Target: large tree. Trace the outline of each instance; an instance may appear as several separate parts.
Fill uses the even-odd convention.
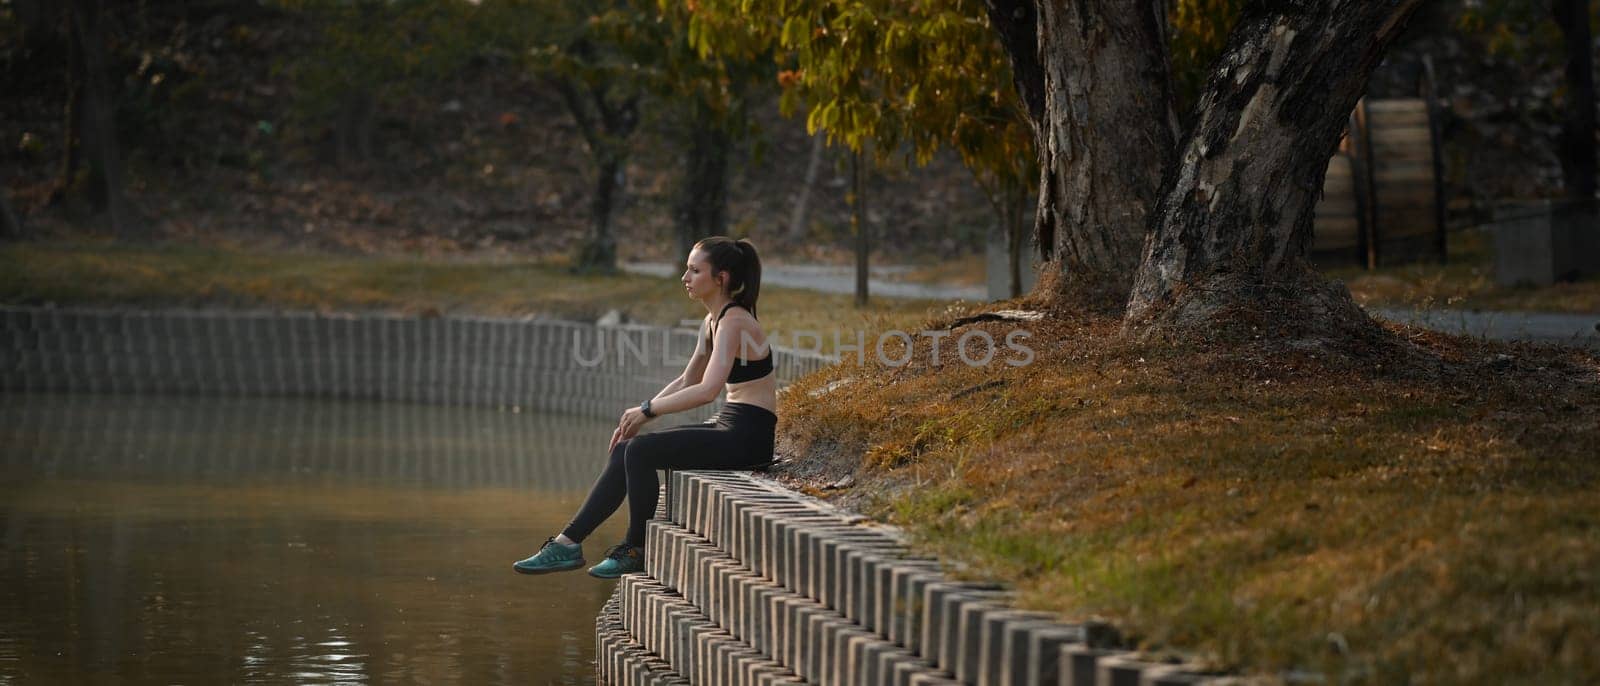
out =
[[[1041,281],[1078,301],[1099,306],[1120,306],[1139,261],[1148,215],[1154,206],[1177,131],[1164,2],[1115,0],[1047,1],[988,0],[989,17],[1012,60],[1019,95],[1028,103],[1040,172],[1034,237],[1049,268],[1061,277]]]
[[[1317,301],[1312,316],[1359,317],[1345,293],[1321,287],[1306,265],[1313,211],[1329,158],[1370,73],[1421,0],[1284,0],[1250,3],[1244,9],[1189,116],[1187,134],[1177,135],[1165,2],[1102,0],[988,0],[989,17],[1012,59],[1020,94],[1030,105],[1042,169],[1036,235],[1042,245],[1051,245],[1063,278],[1044,281],[1052,296],[1127,303],[1129,322],[1196,323],[1229,304],[1257,302],[1269,292]]]
[[[1152,316],[1180,324],[1203,322],[1216,309],[1281,293],[1310,307],[1292,309],[1292,316],[1316,315],[1320,318],[1360,317],[1344,290],[1324,287],[1312,274],[1306,260],[1311,244],[1313,218],[1329,159],[1335,151],[1350,112],[1365,90],[1367,78],[1420,0],[1305,2],[1258,3],[1247,8],[1198,101],[1192,126],[1180,144],[1163,189],[1128,308],[1130,322]]]

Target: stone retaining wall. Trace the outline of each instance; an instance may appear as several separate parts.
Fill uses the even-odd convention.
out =
[[[453,405],[496,406],[608,416],[653,395],[682,369],[695,344],[696,332],[635,325],[603,326],[554,320],[521,320],[455,317],[423,318],[383,315],[329,316],[307,313],[184,311],[141,311],[0,307],[0,391],[312,396]],[[834,361],[829,357],[774,346],[776,374],[783,385]],[[684,419],[705,418],[712,407]]]
[[[645,573],[624,576],[597,624],[597,671],[601,684],[706,684],[715,686],[786,684],[970,684],[976,686],[1165,686],[1230,683],[1233,679],[1199,674],[1192,665],[1149,663],[1130,653],[1108,649],[1110,632],[1101,625],[1062,623],[1049,615],[1012,609],[1007,591],[995,585],[954,580],[937,561],[917,557],[906,548],[900,534],[746,472],[679,471],[669,476],[661,516],[649,523]]]

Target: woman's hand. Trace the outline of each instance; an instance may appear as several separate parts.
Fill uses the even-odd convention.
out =
[[[614,432],[608,450],[608,454],[618,443],[633,438],[643,426],[651,419],[645,416],[639,407],[631,407],[622,414],[618,426]]]

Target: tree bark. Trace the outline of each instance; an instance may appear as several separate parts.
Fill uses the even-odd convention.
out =
[[[1552,0],[1553,18],[1563,34],[1566,54],[1565,71],[1567,90],[1559,154],[1568,197],[1582,203],[1594,203],[1596,188],[1596,97],[1592,63],[1589,0]]]
[[[1163,169],[1173,148],[1176,127],[1166,35],[1165,4],[1159,0],[1038,0],[1032,10],[1009,0],[989,0],[989,15],[1011,59],[1017,88],[1033,122],[1040,172],[1034,233],[1040,255],[1062,278],[1040,280],[1056,289],[1047,296],[1099,309],[1118,309],[1124,303],[1136,271],[1150,211],[1159,195]],[[1037,24],[1036,40],[1030,50],[1028,26]]]
[[[1230,304],[1259,304],[1273,293],[1312,300],[1311,317],[1362,316],[1343,289],[1321,289],[1307,265],[1313,214],[1327,168],[1349,114],[1366,87],[1367,78],[1421,0],[1331,3],[1309,0],[1255,4],[1244,12],[1197,105],[1193,122],[1162,192],[1128,308],[1127,321],[1135,329],[1155,324],[1191,325],[1201,323]]]
[[[733,148],[733,137],[729,130],[729,123],[703,102],[696,101],[691,110],[688,139],[685,153],[686,171],[675,211],[680,256],[686,256],[700,237],[726,234],[728,193],[728,161]]]
[[[114,233],[120,236],[128,236],[138,232],[137,220],[125,196],[125,176],[115,129],[115,98],[108,71],[110,67],[106,51],[106,44],[100,0],[73,0],[70,11],[74,41],[80,54],[82,73],[82,97],[71,116],[76,116],[81,127],[82,155],[89,168],[87,193],[94,208],[103,214]],[[74,163],[69,152],[69,165]]]

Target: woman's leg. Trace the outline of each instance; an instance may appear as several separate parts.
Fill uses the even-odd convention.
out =
[[[606,467],[596,481],[584,503],[561,534],[579,544],[618,509],[627,493],[627,475],[625,465],[625,455],[629,444],[633,439],[620,441],[611,451]]]
[[[657,469],[729,469],[748,466],[761,460],[751,458],[748,446],[742,445],[737,433],[725,426],[697,425],[677,427],[634,437],[625,452],[626,487],[630,516],[625,542],[631,545],[642,547],[645,541],[645,524],[654,515],[659,498],[659,480],[656,474]]]

